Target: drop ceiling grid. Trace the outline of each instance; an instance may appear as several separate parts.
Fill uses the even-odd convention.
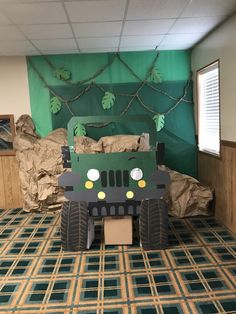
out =
[[[13,0],[0,0],[0,55],[27,54],[68,53],[89,52],[147,50],[154,49],[157,45],[159,50],[170,49],[188,49],[236,10],[236,0],[136,0]]]

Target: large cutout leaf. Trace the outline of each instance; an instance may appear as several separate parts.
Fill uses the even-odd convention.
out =
[[[165,115],[161,114],[158,114],[154,116],[153,119],[155,121],[156,127],[157,132],[158,132],[164,127],[165,121]]]
[[[71,72],[70,71],[65,69],[66,68],[59,68],[55,70],[54,71],[54,75],[57,79],[64,80],[69,80],[71,76]]]
[[[149,75],[150,81],[151,81],[155,83],[161,83],[162,81],[161,73],[159,71],[157,67],[153,67],[150,72],[150,77]]]
[[[102,99],[102,103],[103,109],[105,109],[106,110],[111,108],[112,107],[113,107],[115,99],[115,95],[112,93],[107,91],[106,93],[105,91],[105,94]]]
[[[86,135],[86,129],[84,125],[78,122],[77,123],[75,126],[74,131],[76,136],[82,136]]]
[[[54,114],[58,113],[61,110],[62,104],[59,98],[55,96],[56,97],[52,97],[50,103],[50,111]]]

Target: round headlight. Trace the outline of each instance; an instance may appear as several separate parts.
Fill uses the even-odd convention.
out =
[[[142,179],[143,175],[143,173],[141,169],[139,168],[135,168],[131,170],[130,175],[133,180],[140,181],[138,180]]]
[[[89,180],[93,181],[97,181],[99,179],[100,175],[98,170],[96,169],[89,169],[87,173],[87,176]]]

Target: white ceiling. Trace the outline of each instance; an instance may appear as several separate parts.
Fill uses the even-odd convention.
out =
[[[189,49],[229,16],[236,12],[236,0],[0,0],[0,56],[53,54],[120,51],[155,50]]]

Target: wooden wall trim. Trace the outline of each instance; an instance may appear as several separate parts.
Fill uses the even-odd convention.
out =
[[[0,208],[7,209],[7,208],[11,208],[22,207],[22,195],[20,187],[19,172],[18,163],[17,165],[16,157],[14,156],[0,156]]]
[[[211,153],[203,151],[200,151],[198,148],[198,154],[206,155],[207,156],[211,158],[214,158],[220,160],[221,159],[221,155],[217,156],[219,155],[215,155]]]
[[[221,145],[225,146],[232,147],[236,148],[236,142],[234,141],[221,140]]]
[[[5,208],[6,201],[5,194],[4,183],[5,183],[3,179],[4,177],[4,175],[2,163],[2,159],[0,156],[0,208]]]
[[[227,227],[236,234],[236,167],[236,143],[234,142],[225,141],[225,146],[222,142],[221,153],[221,159],[214,158],[210,155],[199,153],[198,156],[198,167],[199,181],[208,185],[214,190],[215,196],[215,214],[216,218],[220,220]]]

